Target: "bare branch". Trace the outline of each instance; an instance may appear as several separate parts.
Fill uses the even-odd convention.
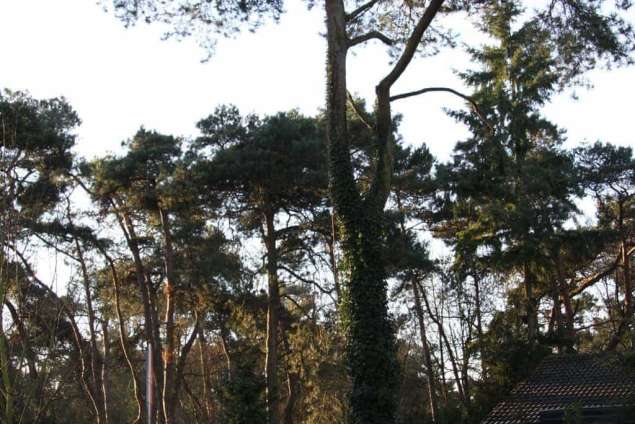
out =
[[[493,131],[493,127],[487,120],[480,109],[477,103],[471,97],[459,92],[456,90],[446,87],[429,87],[423,89],[391,96],[389,100],[394,101],[427,93],[432,92],[447,92],[455,95],[465,100],[470,103],[474,111],[481,120],[488,128],[491,134]]]
[[[374,130],[374,127],[375,128],[369,117],[364,111],[359,108],[354,99],[351,93],[347,91],[347,94],[348,100],[353,110],[365,126],[366,125],[369,129]]]
[[[576,287],[570,291],[570,295],[575,296],[581,293],[589,287],[593,285],[597,282],[606,277],[616,270],[618,266],[619,262],[619,257],[609,266],[603,270],[595,273],[578,281]]]
[[[384,34],[378,31],[371,31],[361,35],[349,40],[348,44],[350,48],[351,47],[363,43],[372,39],[377,39],[389,46],[391,46],[394,44],[394,40],[391,39]]]
[[[401,55],[391,71],[378,85],[386,91],[395,83],[405,70],[413,58],[418,46],[422,39],[425,32],[428,28],[444,2],[444,0],[433,0],[426,9],[406,43],[406,45]]]
[[[358,18],[374,6],[380,0],[372,0],[362,5],[349,14],[346,14],[345,18],[346,22],[351,22],[357,19]]]
[[[280,295],[282,296],[280,297],[285,298],[287,299],[296,306],[299,310],[309,321],[310,321],[314,320],[311,317],[298,302],[294,299],[288,294],[284,293]]]
[[[411,62],[424,35],[443,4],[445,0],[432,0],[426,9],[406,42],[405,47],[393,68],[378,84],[375,89],[377,97],[376,108],[376,141],[377,151],[373,162],[374,174],[364,198],[365,207],[369,207],[378,210],[382,210],[389,196],[394,163],[394,141],[392,137],[392,116],[390,108],[390,89],[403,73]]]
[[[329,296],[334,302],[335,300],[332,296],[333,289],[327,289],[323,288],[320,284],[313,280],[308,279],[300,275],[294,271],[287,267],[279,264],[278,266],[281,270],[285,271],[298,280],[308,285],[312,285],[316,287],[320,292]]]

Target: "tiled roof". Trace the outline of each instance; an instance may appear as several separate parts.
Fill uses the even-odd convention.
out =
[[[481,424],[519,424],[540,423],[541,412],[563,410],[573,405],[582,409],[629,405],[635,401],[635,371],[631,368],[623,365],[618,355],[600,354],[592,355],[577,354],[573,355],[553,355],[546,358],[537,368],[530,378],[516,387],[507,399],[498,404]]]

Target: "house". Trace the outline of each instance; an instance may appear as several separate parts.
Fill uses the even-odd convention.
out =
[[[615,354],[569,354],[548,356],[527,380],[519,384],[506,399],[497,405],[484,420],[481,424],[557,424],[570,423],[593,424],[635,424],[635,367],[627,364],[624,356]]]

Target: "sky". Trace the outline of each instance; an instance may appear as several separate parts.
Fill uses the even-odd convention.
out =
[[[206,54],[192,41],[162,41],[160,27],[143,25],[127,29],[94,0],[0,0],[0,88],[27,90],[36,98],[65,96],[83,121],[77,132],[76,153],[89,158],[117,151],[122,141],[132,136],[140,126],[175,135],[192,136],[196,134],[195,123],[213,111],[217,105],[231,103],[237,105],[243,113],[271,114],[295,108],[306,114],[315,114],[325,103],[325,46],[322,12],[320,6],[307,11],[306,2],[287,0],[287,11],[278,24],[267,24],[254,33],[242,33],[234,39],[220,40],[209,62],[201,63]],[[635,67],[608,70],[597,70],[586,75],[594,89],[577,89],[578,101],[573,101],[570,91],[557,96],[545,109],[545,116],[568,131],[569,145],[601,140],[623,145],[635,145],[633,130],[633,102],[635,98]],[[468,136],[466,130],[446,115],[442,108],[464,108],[464,101],[445,93],[435,93],[395,102],[394,110],[404,116],[400,131],[407,144],[418,145],[425,143],[439,160],[448,160],[455,142]],[[447,86],[457,89],[464,89],[453,71],[473,67],[461,47],[434,57],[415,60],[393,89],[394,94],[430,86]],[[350,91],[364,97],[371,103],[375,84],[389,71],[389,59],[381,45],[371,43],[368,47],[354,49],[349,58],[348,82]],[[449,23],[455,31],[468,34],[464,41],[473,45],[481,42],[463,19]]]
[[[206,64],[200,61],[206,54],[192,41],[162,41],[160,27],[143,25],[127,29],[94,0],[0,0],[0,87],[28,91],[35,97],[65,96],[84,121],[78,130],[77,153],[91,158],[115,150],[141,126],[177,135],[190,136],[196,134],[195,123],[220,104],[233,103],[245,113],[271,114],[294,107],[307,114],[315,114],[324,104],[325,46],[322,11],[318,6],[309,12],[303,1],[287,1],[287,12],[278,24],[268,24],[254,33],[242,33],[237,38],[219,41],[214,55]],[[573,102],[570,91],[559,96],[545,110],[548,117],[567,130],[571,144],[600,139],[622,145],[635,144],[632,128],[632,101],[635,97],[635,69],[631,67],[606,71],[593,71],[588,76],[595,89],[578,91],[579,100]],[[433,93],[394,103],[394,110],[405,115],[401,131],[407,143],[418,145],[425,142],[434,154],[442,160],[447,160],[456,141],[466,137],[466,130],[444,114],[443,107],[464,108],[463,101],[445,93]],[[452,71],[469,68],[471,64],[461,48],[434,57],[415,61],[395,87],[393,93],[440,85],[461,89],[462,85]],[[349,59],[349,89],[371,101],[375,84],[389,69],[389,59],[380,44],[372,44],[366,48],[355,48]],[[452,24],[455,31],[470,33],[469,25],[458,20]]]

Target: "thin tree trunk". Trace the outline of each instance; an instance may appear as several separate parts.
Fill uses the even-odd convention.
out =
[[[568,286],[566,282],[564,272],[560,250],[555,254],[558,284],[557,286],[565,308],[565,334],[566,344],[565,349],[568,351],[573,349],[575,339],[574,318],[574,313]]]
[[[88,342],[85,341],[75,319],[75,316],[66,303],[48,286],[38,279],[32,268],[22,253],[12,245],[12,250],[20,260],[30,279],[40,287],[46,291],[57,304],[60,310],[67,318],[71,327],[75,346],[79,360],[79,382],[82,389],[86,395],[94,411],[96,422],[100,417],[99,413],[100,407],[98,403],[96,394],[101,388],[93,386],[94,381],[86,379],[87,368],[86,361],[86,353],[85,349]]]
[[[632,288],[630,262],[630,257],[627,253],[628,251],[628,247],[624,238],[621,245],[620,258],[622,274],[622,280],[625,292],[624,299],[624,308],[623,315],[617,328],[607,347],[607,350],[614,351],[621,341],[623,336],[629,328],[633,316],[632,299]]]
[[[430,411],[433,424],[438,422],[438,402],[435,389],[436,383],[436,379],[431,358],[430,349],[428,343],[426,331],[425,319],[419,292],[419,281],[413,281],[412,286],[415,303],[415,311],[418,320],[420,332],[420,336],[428,381],[428,395],[430,406]]]
[[[9,357],[7,338],[4,331],[4,316],[3,312],[4,300],[6,293],[6,279],[4,282],[0,282],[2,285],[2,292],[0,296],[0,325],[0,365],[3,385],[2,394],[4,398],[4,417],[2,421],[8,424],[14,424],[14,392],[11,365]]]
[[[39,375],[36,364],[36,358],[31,344],[28,338],[28,334],[25,326],[14,305],[5,297],[4,304],[10,312],[11,318],[17,329],[20,336],[21,343],[23,344],[24,352],[26,358],[29,371],[29,377],[32,383],[35,384],[39,381]]]
[[[226,362],[227,372],[227,380],[230,381],[232,380],[234,373],[234,364],[230,353],[229,344],[229,333],[224,320],[221,320],[220,327],[220,337],[221,345]]]
[[[151,365],[151,369],[147,370],[149,377],[146,388],[146,397],[148,424],[156,424],[157,410],[156,404],[157,392],[162,390],[156,384],[156,378],[159,374],[160,357],[160,340],[158,337],[156,316],[153,303],[151,299],[151,291],[142,260],[133,223],[128,214],[124,212],[123,217],[116,215],[126,239],[129,248],[132,254],[135,267],[135,274],[139,291],[142,299],[144,315],[144,327],[147,345],[148,353],[152,358]]]
[[[549,333],[554,336],[554,339],[557,340],[558,346],[557,344],[558,353],[561,353],[562,349],[561,335],[562,335],[561,299],[561,295],[558,282],[557,281],[552,289],[552,299],[554,304],[552,310],[549,322]]]
[[[268,419],[268,424],[280,424],[280,419],[279,393],[277,372],[278,366],[278,357],[277,334],[279,320],[280,302],[279,285],[277,271],[277,252],[274,219],[274,212],[268,207],[264,214],[266,231],[265,238],[265,245],[267,253],[267,265],[266,263],[268,288],[266,344],[265,372],[266,386],[266,399]]]
[[[97,343],[97,337],[95,327],[95,316],[92,298],[92,294],[90,288],[90,279],[81,246],[77,237],[73,235],[78,261],[80,266],[88,316],[88,326],[90,342],[89,347],[90,366],[92,383],[95,388],[95,399],[98,406],[97,419],[97,423],[106,422],[104,407],[105,403],[102,390],[103,384],[101,380],[101,364],[102,360]],[[69,222],[73,225],[70,215],[69,210]]]
[[[435,315],[432,311],[429,302],[425,293],[422,293],[422,297],[428,313],[437,326],[441,340],[445,343],[450,362],[461,401],[462,401],[467,410],[468,404],[459,371],[456,359],[450,343],[445,332],[442,322]]]
[[[110,269],[114,289],[115,301],[115,310],[119,331],[119,339],[123,354],[131,375],[135,399],[137,406],[137,415],[133,423],[145,423],[145,410],[143,406],[143,395],[141,391],[141,387],[138,376],[133,363],[130,351],[130,344],[128,338],[124,319],[121,306],[120,280],[114,262],[110,257],[105,250],[100,248],[101,253],[105,257]]]
[[[482,318],[480,285],[481,281],[481,277],[475,273],[475,275],[473,275],[475,292],[475,301],[477,330],[478,344],[481,362],[481,369],[483,376],[484,380],[487,376],[487,360],[484,347],[484,335],[483,331]]]
[[[445,360],[443,344],[440,339],[439,348],[439,365],[441,380],[442,391],[444,406],[447,410],[448,404],[448,387],[446,379]]]
[[[110,422],[109,393],[108,373],[107,362],[110,355],[110,346],[108,326],[108,321],[106,318],[102,323],[102,333],[103,345],[102,349],[101,372],[102,394],[104,413],[104,422],[107,424]]]
[[[164,419],[166,424],[173,424],[174,422],[177,394],[175,379],[176,356],[175,349],[176,342],[175,337],[175,287],[173,263],[173,253],[172,240],[168,213],[163,209],[159,207],[159,216],[165,244],[164,251],[164,263],[166,280],[164,289],[165,303],[165,347],[163,351],[163,396],[162,400]]]
[[[176,363],[174,379],[174,390],[172,402],[175,404],[179,401],[180,389],[181,386],[184,382],[184,375],[187,358],[196,339],[200,328],[199,322],[198,313],[195,313],[196,321],[192,332],[186,342],[181,349],[177,363]],[[176,411],[173,419],[176,420]]]
[[[537,331],[537,313],[536,302],[534,294],[534,282],[535,284],[534,276],[530,269],[529,264],[525,264],[524,267],[525,288],[526,296],[527,330],[528,340],[531,345],[536,341]]]
[[[204,330],[201,323],[198,323],[201,327],[198,332],[199,361],[200,363],[203,387],[203,395],[205,418],[206,422],[209,422],[211,419],[211,409],[209,395],[209,378],[208,380],[209,370],[207,361],[206,344]]]

